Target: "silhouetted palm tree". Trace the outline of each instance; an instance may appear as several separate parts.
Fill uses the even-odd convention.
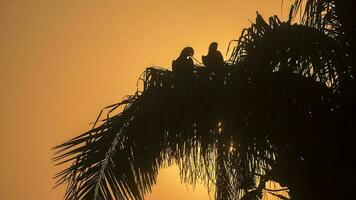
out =
[[[148,68],[140,78],[142,88],[119,103],[108,107],[107,117],[101,121],[99,117],[93,129],[56,147],[59,151],[54,159],[62,163],[73,162],[68,168],[57,174],[58,184],[67,183],[66,199],[142,199],[155,183],[159,169],[175,163],[179,166],[181,179],[187,183],[194,184],[201,180],[209,187],[216,187],[216,199],[258,199],[267,191],[282,199],[285,198],[264,187],[267,181],[277,181],[284,187],[288,187],[290,199],[343,199],[351,198],[347,188],[355,187],[354,182],[339,182],[353,178],[349,173],[340,173],[342,169],[351,170],[354,159],[346,154],[355,143],[354,137],[356,120],[355,113],[355,71],[353,34],[355,26],[348,32],[349,21],[338,9],[342,7],[335,1],[310,0],[306,2],[306,10],[301,24],[291,24],[292,18],[298,11],[301,1],[297,0],[293,7],[288,22],[282,22],[276,17],[271,17],[267,24],[259,14],[250,28],[245,29],[233,50],[228,63],[221,74],[208,73],[204,68],[196,67],[193,77],[183,81],[175,77],[171,71],[157,68]],[[115,110],[119,110],[118,114],[111,115]]]

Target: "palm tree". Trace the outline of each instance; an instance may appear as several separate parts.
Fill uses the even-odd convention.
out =
[[[71,162],[69,167],[56,175],[59,184],[67,183],[66,199],[132,199],[141,200],[156,182],[158,172],[161,167],[175,164],[179,165],[181,178],[185,183],[194,184],[201,180],[209,187],[216,187],[216,199],[259,199],[264,191],[284,199],[265,186],[266,181],[277,181],[284,187],[288,187],[290,199],[341,199],[348,195],[344,185],[340,184],[340,175],[336,172],[342,168],[353,169],[347,151],[356,141],[348,139],[355,131],[355,76],[353,28],[348,33],[350,22],[339,10],[348,8],[337,1],[307,0],[303,21],[299,24],[292,24],[292,19],[299,10],[302,1],[296,0],[288,21],[282,22],[275,16],[269,18],[268,24],[258,13],[255,23],[243,31],[222,73],[213,74],[200,67],[196,68],[192,77],[182,80],[169,70],[154,68],[147,68],[140,78],[142,88],[119,103],[106,107],[107,117],[102,120],[100,114],[92,130],[82,134],[56,147],[58,151],[54,160],[60,164]]]

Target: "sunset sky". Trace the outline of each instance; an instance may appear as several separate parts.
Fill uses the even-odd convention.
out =
[[[195,56],[198,60],[206,53],[210,42],[217,41],[221,52],[225,55],[229,41],[238,38],[243,28],[250,25],[249,21],[254,21],[257,10],[266,18],[276,14],[283,19],[288,15],[288,0],[281,6],[282,0],[228,0],[224,1],[196,0],[72,0],[22,0],[0,0],[0,200],[61,200],[64,194],[64,186],[53,189],[54,183],[53,177],[62,167],[55,167],[51,160],[54,152],[50,148],[90,129],[89,123],[94,121],[101,108],[119,101],[125,96],[135,92],[137,79],[146,67],[155,66],[170,68],[171,61],[177,57],[184,46],[192,46],[195,50]],[[195,190],[180,183],[179,175],[176,166],[161,171],[156,185],[146,199],[151,200],[167,199],[172,200],[208,200],[209,196],[200,184]]]

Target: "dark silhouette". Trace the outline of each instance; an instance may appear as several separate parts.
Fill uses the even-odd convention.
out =
[[[193,71],[194,67],[194,63],[192,57],[194,55],[194,51],[192,47],[185,47],[181,52],[178,58],[172,62],[172,68],[173,72],[181,74],[183,73],[184,74],[190,73]]]
[[[178,58],[172,62],[172,69],[174,76],[174,82],[175,87],[180,88],[181,95],[186,95],[186,93],[188,93],[192,91],[191,89],[191,85],[194,78],[193,75],[194,67],[194,62],[192,58],[193,54],[194,56],[194,51],[192,47],[185,47],[181,52]]]
[[[250,200],[259,198],[268,192],[281,199],[306,200],[331,199],[352,200],[356,189],[356,157],[351,153],[356,145],[356,98],[354,36],[356,28],[355,23],[352,19],[353,7],[347,5],[345,0],[335,1],[306,0],[305,14],[300,24],[291,24],[292,19],[297,12],[300,4],[298,0],[291,10],[290,19],[282,23],[275,15],[266,22],[259,14],[251,27],[245,29],[233,50],[223,73],[224,81],[222,90],[216,87],[216,80],[206,75],[208,69],[198,68],[192,73],[191,92],[184,93],[174,80],[176,73],[181,69],[173,67],[173,72],[149,67],[140,78],[143,82],[143,91],[139,91],[116,104],[107,107],[108,111],[107,118],[101,121],[100,114],[93,129],[74,138],[56,147],[58,151],[54,160],[63,163],[72,162],[70,166],[56,175],[59,184],[66,183],[68,187],[65,198],[69,200],[92,199],[129,199],[142,200],[156,182],[159,168],[176,163],[180,167],[182,180],[186,183],[193,184],[203,181],[207,187],[216,187],[215,198],[219,200],[245,199]],[[278,181],[289,194],[288,198],[280,195],[272,188],[266,188],[267,181]],[[110,116],[111,111],[120,107],[124,106],[121,113]]]
[[[224,63],[224,60],[222,55],[220,51],[216,50],[218,49],[218,43],[216,42],[212,42],[209,47],[209,50],[207,55],[206,56],[202,56],[202,60],[205,67],[210,71],[214,72],[219,71],[220,68],[223,67]]]

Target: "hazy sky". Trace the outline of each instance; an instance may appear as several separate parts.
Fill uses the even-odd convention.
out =
[[[102,107],[118,102],[124,96],[135,92],[136,80],[146,67],[154,65],[169,68],[171,61],[177,57],[183,47],[192,46],[195,50],[195,57],[200,58],[202,54],[206,54],[210,41],[218,41],[221,52],[225,54],[228,42],[233,39],[237,39],[243,28],[250,25],[249,20],[253,21],[257,10],[265,17],[276,14],[287,16],[287,9],[281,9],[281,0],[233,0],[219,1],[197,0],[125,0],[47,0],[0,0],[0,200],[60,200],[64,194],[64,187],[52,189],[54,182],[51,177],[62,168],[53,166],[50,160],[53,154],[50,148],[69,139],[90,128],[89,123],[93,121]],[[201,186],[197,186],[195,192],[180,183],[177,169],[173,167],[163,170],[153,191],[146,199],[151,200],[167,199],[174,200],[206,200],[210,198]]]

